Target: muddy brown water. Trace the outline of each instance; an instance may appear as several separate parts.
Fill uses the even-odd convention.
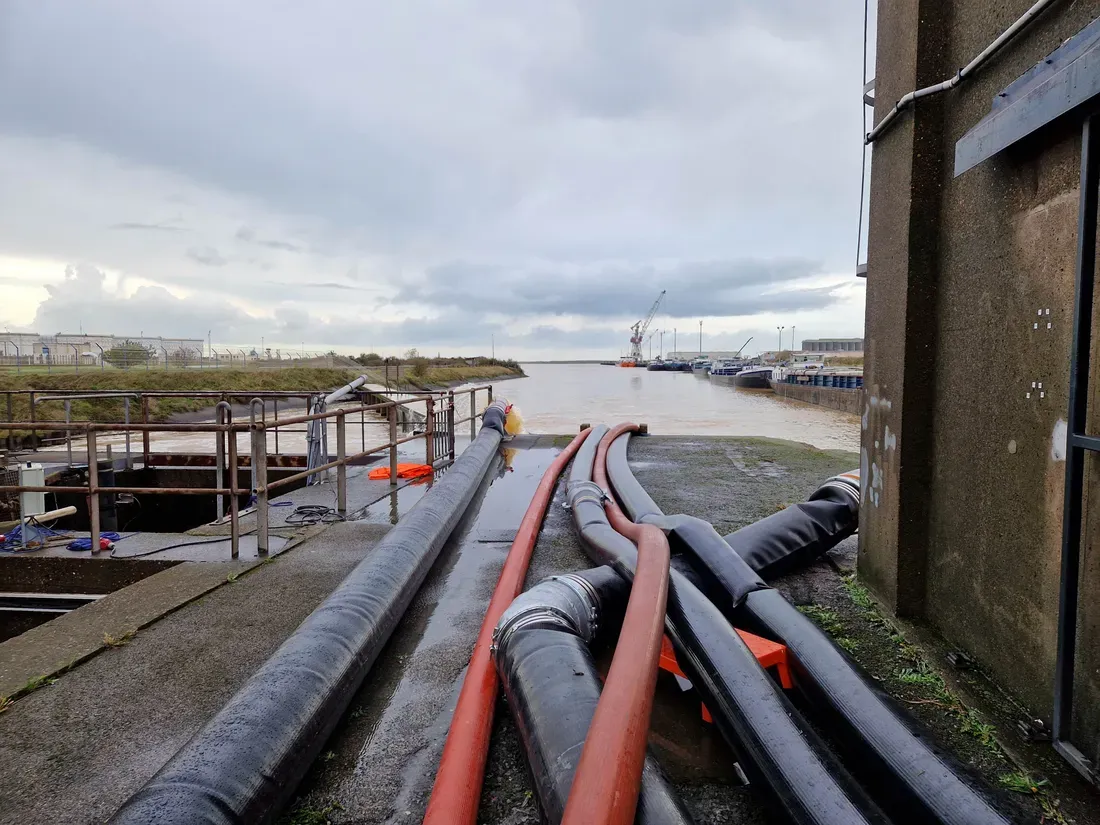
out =
[[[769,390],[747,390],[713,382],[707,377],[675,372],[650,372],[644,369],[582,364],[524,364],[528,377],[499,383],[494,390],[519,407],[527,430],[536,433],[574,433],[582,422],[611,424],[629,420],[648,423],[651,433],[665,435],[703,435],[760,436],[804,442],[822,449],[859,450],[860,424],[858,416],[778,397]]]

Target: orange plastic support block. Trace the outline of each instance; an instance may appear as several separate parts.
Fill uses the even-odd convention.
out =
[[[743,630],[734,628],[763,668],[775,667],[782,688],[789,689],[794,687],[790,672],[786,646],[755,635]],[[687,678],[677,662],[674,651],[668,638],[664,636],[658,664],[661,669],[683,678]],[[712,717],[706,706],[702,705],[701,709],[703,721],[712,722]]]

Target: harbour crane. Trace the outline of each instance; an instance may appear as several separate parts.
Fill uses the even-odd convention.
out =
[[[644,320],[640,320],[631,327],[631,346],[630,359],[636,364],[642,361],[642,344],[647,331],[655,316],[661,302],[667,291],[662,290],[653,304]]]
[[[735,355],[739,356],[746,346],[753,340],[753,336],[746,340],[746,341],[739,349]]]

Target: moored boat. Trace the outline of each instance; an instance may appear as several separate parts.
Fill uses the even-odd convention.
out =
[[[714,362],[710,369],[709,376],[711,380],[717,383],[732,384],[736,375],[744,368],[744,362],[739,359],[728,359]]]
[[[755,366],[753,367],[746,367],[734,376],[733,382],[735,386],[748,389],[770,389],[770,382],[773,372],[773,368],[765,366]]]

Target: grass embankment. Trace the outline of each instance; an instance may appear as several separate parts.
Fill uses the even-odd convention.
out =
[[[44,395],[54,391],[217,391],[246,394],[256,391],[320,391],[338,387],[365,373],[372,383],[383,384],[383,371],[379,369],[311,368],[307,367],[275,370],[110,370],[89,370],[78,373],[56,374],[0,372],[0,393],[9,390],[34,390]],[[428,368],[418,375],[405,374],[395,383],[392,368],[389,385],[407,389],[431,389],[469,382],[480,382],[518,375],[513,369],[499,366]],[[123,420],[123,400],[117,399],[83,399],[71,401],[73,421],[119,422]],[[178,413],[197,411],[214,406],[210,399],[169,398],[150,400],[150,419],[163,422]],[[48,402],[37,406],[36,421],[64,420],[64,405],[60,402]],[[16,394],[13,398],[12,419],[18,421],[29,421],[29,396]],[[135,405],[131,407],[131,420],[140,420],[140,409]],[[0,417],[7,418],[7,406],[0,406]],[[0,405],[6,405],[6,400],[0,395]]]

